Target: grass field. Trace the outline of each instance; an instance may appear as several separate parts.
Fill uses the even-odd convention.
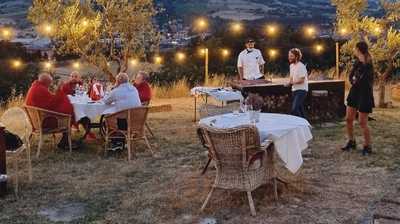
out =
[[[257,190],[254,195],[257,212],[257,217],[250,217],[245,193],[217,190],[204,213],[199,213],[199,209],[207,194],[216,171],[211,169],[202,177],[200,172],[207,159],[205,151],[200,145],[195,134],[196,123],[191,122],[193,106],[192,98],[158,99],[155,104],[173,104],[173,111],[166,113],[150,114],[149,121],[157,137],[149,139],[157,152],[155,158],[151,156],[142,143],[137,144],[138,158],[128,163],[126,152],[116,153],[104,156],[102,142],[87,143],[80,149],[70,154],[66,152],[53,149],[49,138],[40,158],[33,161],[34,181],[30,184],[23,177],[19,200],[11,194],[0,200],[0,223],[54,223],[39,214],[40,210],[66,203],[82,203],[86,205],[84,217],[71,223],[197,223],[204,218],[209,217],[215,218],[218,223],[350,223],[359,223],[367,215],[372,204],[388,192],[399,186],[400,174],[400,151],[398,144],[400,125],[400,109],[377,109],[373,116],[377,121],[371,123],[375,154],[369,157],[362,157],[359,152],[343,153],[338,148],[344,143],[343,122],[328,128],[315,128],[313,132],[314,138],[305,154],[303,168],[295,175],[291,175],[280,165],[279,170],[280,174],[290,181],[289,187],[279,186],[280,200],[276,203],[273,199],[269,184]]]

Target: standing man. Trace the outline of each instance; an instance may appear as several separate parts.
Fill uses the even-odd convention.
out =
[[[288,55],[288,59],[290,64],[290,76],[289,83],[285,86],[292,86],[292,95],[293,99],[291,111],[292,115],[298,116],[304,118],[305,118],[304,103],[307,96],[308,88],[308,73],[305,65],[301,62],[302,56],[300,49],[294,48],[289,51]]]
[[[255,46],[255,41],[251,38],[246,41],[246,49],[241,52],[238,57],[238,64],[239,80],[253,80],[264,79],[264,66],[265,62],[263,58],[262,54],[260,50],[254,48]]]

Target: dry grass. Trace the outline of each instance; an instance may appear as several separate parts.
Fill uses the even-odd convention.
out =
[[[86,144],[78,151],[69,154],[61,151],[53,151],[51,144],[47,144],[40,159],[33,159],[34,182],[29,185],[23,177],[20,199],[16,200],[12,194],[1,200],[0,207],[0,223],[52,223],[37,214],[41,209],[53,206],[63,202],[82,202],[88,205],[85,217],[75,223],[196,223],[203,217],[215,217],[219,223],[308,223],[358,223],[367,212],[367,208],[399,179],[400,161],[400,151],[398,147],[398,130],[400,130],[400,109],[377,110],[374,116],[378,121],[371,123],[374,137],[376,154],[369,157],[362,157],[359,152],[343,153],[337,148],[343,143],[343,123],[331,128],[317,128],[313,130],[314,138],[310,150],[306,153],[304,165],[297,175],[288,174],[284,168],[279,169],[282,176],[286,177],[293,184],[286,188],[280,185],[280,202],[275,204],[269,186],[257,190],[254,195],[258,216],[250,218],[245,193],[218,190],[213,196],[206,211],[202,215],[198,211],[209,189],[216,171],[210,168],[205,176],[199,176],[200,171],[206,160],[206,156],[195,135],[195,124],[191,122],[192,116],[192,99],[188,98],[155,100],[155,104],[173,104],[173,111],[168,113],[151,114],[149,121],[156,135],[151,141],[160,156],[154,159],[145,148],[144,144],[138,144],[137,148],[140,152],[137,159],[128,164],[126,152],[103,156],[101,142]]]

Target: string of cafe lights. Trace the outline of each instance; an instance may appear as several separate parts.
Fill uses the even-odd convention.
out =
[[[207,19],[202,17],[195,20],[193,25],[194,31],[202,35],[205,35],[209,27],[209,22]],[[269,37],[276,37],[280,35],[281,28],[279,24],[275,23],[265,24],[265,35]],[[318,27],[311,25],[306,25],[302,27],[302,31],[305,36],[309,38],[315,38],[318,34]],[[15,34],[14,30],[10,27],[0,28],[0,36],[2,40],[8,41],[12,40]],[[233,22],[229,24],[229,29],[232,34],[239,34],[245,32],[245,27],[243,23],[239,22]],[[42,34],[49,37],[53,34],[54,29],[51,24],[45,23],[38,27],[38,31]],[[272,47],[265,50],[270,60],[276,59],[281,53],[279,47]],[[183,63],[188,58],[185,52],[181,50],[177,50],[175,54],[175,59],[177,63]],[[317,55],[323,53],[325,49],[324,44],[316,43],[311,47]],[[11,67],[15,69],[21,68],[25,63],[20,59],[11,60]],[[231,50],[227,48],[220,48],[219,51],[221,57],[225,59],[231,56]],[[199,53],[206,58],[205,63],[208,68],[209,53],[209,49],[200,47]],[[163,63],[164,59],[159,53],[153,56],[153,63],[160,65]],[[139,58],[132,58],[128,60],[130,66],[137,66],[140,62]],[[42,64],[45,69],[50,70],[54,65],[52,61],[47,61]],[[72,62],[72,67],[77,70],[82,67],[80,61]],[[349,35],[349,31],[343,27],[338,33],[341,36]],[[82,26],[85,27],[89,26],[90,21],[87,19],[82,19]],[[382,29],[380,27],[376,27],[373,31],[377,34],[381,33]],[[208,74],[208,71],[204,72]]]

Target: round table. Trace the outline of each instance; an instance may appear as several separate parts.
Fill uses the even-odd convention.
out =
[[[290,115],[282,114],[264,113],[260,113],[259,122],[255,123],[250,122],[250,118],[249,113],[240,113],[236,114],[231,113],[204,118],[200,120],[199,123],[211,126],[215,128],[233,128],[242,125],[254,124],[258,129],[260,137],[260,142],[267,140],[272,140],[274,144],[275,149],[289,171],[296,174],[303,162],[302,151],[308,147],[308,142],[312,139],[311,126],[308,121],[302,118]]]

